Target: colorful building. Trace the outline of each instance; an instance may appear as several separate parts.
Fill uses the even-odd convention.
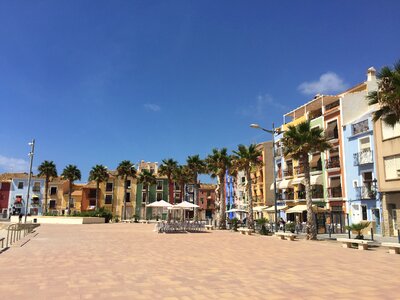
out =
[[[215,193],[216,185],[212,184],[200,184],[199,191],[199,218],[200,220],[213,219],[214,217],[215,211],[216,191]]]

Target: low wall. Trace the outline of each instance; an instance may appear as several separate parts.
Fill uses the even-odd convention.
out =
[[[44,224],[94,224],[105,223],[105,218],[99,217],[74,217],[52,216],[28,216],[27,219],[28,222],[33,222],[35,218],[37,221],[37,223]],[[17,216],[12,216],[11,218],[11,222],[19,222],[19,217]],[[22,220],[24,223],[24,216]]]

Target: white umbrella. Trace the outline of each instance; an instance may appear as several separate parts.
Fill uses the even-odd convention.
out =
[[[226,213],[243,212],[247,212],[247,210],[239,209],[229,209],[231,210],[227,210]]]
[[[180,203],[175,205],[174,207],[177,207],[183,209],[198,208],[199,208],[199,206],[189,202],[185,201],[184,201]]]
[[[161,201],[157,201],[147,205],[147,207],[173,207],[173,205],[163,200],[159,200]]]

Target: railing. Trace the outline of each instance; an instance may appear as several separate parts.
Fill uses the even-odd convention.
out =
[[[286,192],[284,193],[285,197],[285,200],[294,200],[294,192]]]
[[[299,191],[295,192],[297,193],[297,199],[305,199],[306,197],[306,191]]]
[[[323,193],[323,191],[319,190],[311,190],[311,195],[312,199],[317,198],[324,198]],[[297,199],[305,199],[306,197],[306,191],[297,191]]]
[[[325,134],[326,139],[329,140],[338,139],[339,137],[338,132],[337,130],[333,130],[331,131],[327,131]]]
[[[328,160],[326,162],[326,168],[329,169],[336,168],[340,168],[340,159],[337,155],[336,157],[332,157]]]
[[[287,168],[289,169],[284,169],[283,171],[283,175],[284,177],[288,177],[293,176],[293,169],[291,168]]]
[[[371,186],[362,186],[360,187],[356,187],[356,189],[357,197],[360,199],[375,199],[376,197],[376,192],[377,191],[373,190]]]
[[[369,149],[353,154],[353,165],[356,166],[372,163],[373,163],[373,151]]]
[[[341,186],[337,187],[332,187],[327,189],[328,191],[328,196],[331,198],[341,198],[342,196],[342,190]]]
[[[282,193],[277,193],[276,196],[277,200],[284,200],[284,198]]]
[[[6,248],[7,248],[13,244],[33,231],[36,227],[40,226],[40,224],[26,223],[24,224],[20,223],[16,223],[18,224],[13,224],[9,225],[7,229],[7,233]]]
[[[339,106],[340,105],[340,101],[338,100],[334,102],[325,106],[325,109],[326,111]]]
[[[310,168],[310,172],[318,172],[322,171],[322,165],[317,165],[319,166],[311,166]]]
[[[352,125],[352,135],[357,135],[357,134],[365,132],[369,130],[368,120],[365,120],[358,123]]]
[[[294,172],[296,175],[303,174],[304,174],[304,165],[300,165],[295,167],[294,168]]]

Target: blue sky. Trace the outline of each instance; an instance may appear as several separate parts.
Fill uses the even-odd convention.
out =
[[[34,166],[46,159],[55,161],[60,173],[66,164],[76,164],[82,171],[85,181],[91,166],[101,163],[113,169],[123,159],[157,161],[171,157],[183,163],[188,155],[199,154],[204,157],[215,147],[234,149],[240,142],[246,144],[268,140],[269,136],[248,126],[255,121],[266,127],[281,123],[283,114],[309,100],[318,92],[332,93],[365,80],[367,67],[391,65],[400,58],[400,28],[400,1],[187,1],[0,1],[0,94],[1,112],[0,141],[0,172],[27,170],[28,141],[35,137],[37,142]]]

